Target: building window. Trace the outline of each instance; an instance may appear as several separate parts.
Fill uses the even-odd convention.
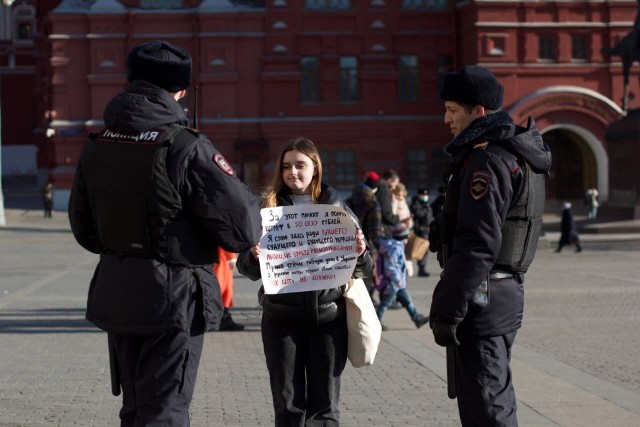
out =
[[[432,148],[426,147],[414,148],[409,148],[406,153],[406,183],[407,187],[413,190],[420,188],[434,188],[443,185],[443,175],[445,165],[449,158],[444,153],[441,147],[436,147]]]
[[[430,184],[433,185],[440,186],[446,184],[443,177],[446,163],[450,161],[450,157],[445,154],[442,147],[436,147],[431,149],[431,155],[430,172],[431,180]]]
[[[350,190],[358,180],[355,172],[359,169],[356,165],[356,158],[355,149],[349,148],[338,148],[333,150],[324,149],[319,150],[322,162],[323,174],[323,180],[335,188],[342,190]]]
[[[539,59],[544,60],[555,60],[553,37],[551,36],[540,36],[539,41]]]
[[[350,0],[305,0],[305,8],[309,10],[349,10],[351,7]]]
[[[487,55],[494,56],[503,56],[505,53],[506,40],[506,36],[500,35],[493,35],[491,36],[487,36],[486,43],[486,51]]]
[[[572,35],[572,59],[581,60],[588,60],[588,41],[587,36],[583,35]]]
[[[33,6],[22,3],[16,7],[13,13],[14,25],[14,39],[16,42],[23,43],[27,42],[32,44],[35,30],[35,9]]]
[[[182,8],[182,0],[140,0],[140,9],[178,9]]]
[[[356,57],[340,57],[340,66],[339,89],[340,101],[344,102],[355,101],[359,101],[358,74],[358,65]]]
[[[32,24],[29,22],[20,22],[18,23],[17,32],[17,38],[21,40],[25,40],[33,38],[32,37]]]
[[[300,102],[320,102],[320,69],[318,57],[302,57],[300,63],[301,74],[300,87]]]
[[[437,10],[444,9],[446,5],[446,0],[402,0],[402,8],[412,10]]]
[[[407,167],[406,172],[406,178],[405,185],[409,188],[414,190],[418,188],[428,187],[429,183],[428,168],[428,148],[409,148],[406,153],[406,163]]]
[[[437,89],[436,98],[439,99],[439,94],[443,83],[444,77],[447,73],[452,71],[452,56],[448,55],[439,55],[437,58]]]
[[[407,103],[418,102],[418,61],[417,56],[400,56],[398,63],[399,72],[398,89],[399,102]]]

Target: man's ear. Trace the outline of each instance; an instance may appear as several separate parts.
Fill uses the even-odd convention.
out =
[[[186,89],[184,89],[173,93],[174,98],[177,102],[178,101],[186,96]]]
[[[475,108],[475,112],[478,116],[482,116],[486,115],[486,111],[484,107],[481,105],[477,105],[473,108]]]

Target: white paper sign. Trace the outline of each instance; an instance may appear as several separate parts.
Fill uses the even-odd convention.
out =
[[[261,209],[263,234],[260,240],[261,254],[259,258],[263,284],[266,294],[290,293],[333,288],[340,286],[350,279],[357,260],[355,237],[356,227],[347,213],[341,207],[318,204],[304,204],[306,205],[286,206]]]

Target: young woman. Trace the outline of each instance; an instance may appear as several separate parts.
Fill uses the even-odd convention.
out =
[[[339,426],[339,406],[340,380],[347,359],[347,331],[345,310],[344,285],[333,289],[271,295],[264,294],[264,288],[260,287],[259,298],[264,312],[262,319],[262,337],[267,366],[269,371],[276,426],[301,426],[308,425]],[[318,151],[310,139],[296,138],[287,144],[278,159],[272,180],[263,197],[262,207],[286,206],[313,203],[337,205],[348,211],[356,225],[356,250],[358,257],[353,277],[362,277],[372,269],[372,263],[359,222],[342,203],[336,190],[322,182],[322,166]],[[239,272],[253,280],[261,278],[258,259],[261,252],[258,244],[239,255],[237,263]]]

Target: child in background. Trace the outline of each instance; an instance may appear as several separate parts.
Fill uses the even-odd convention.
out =
[[[380,303],[377,309],[378,318],[382,321],[385,310],[392,304],[395,299],[405,308],[417,328],[421,327],[428,322],[428,317],[417,312],[407,288],[407,281],[406,262],[404,250],[405,241],[409,235],[409,228],[403,223],[399,223],[392,231],[392,238],[380,238],[380,254],[381,262],[379,266],[379,275]],[[382,330],[389,330],[386,325],[382,323]]]

